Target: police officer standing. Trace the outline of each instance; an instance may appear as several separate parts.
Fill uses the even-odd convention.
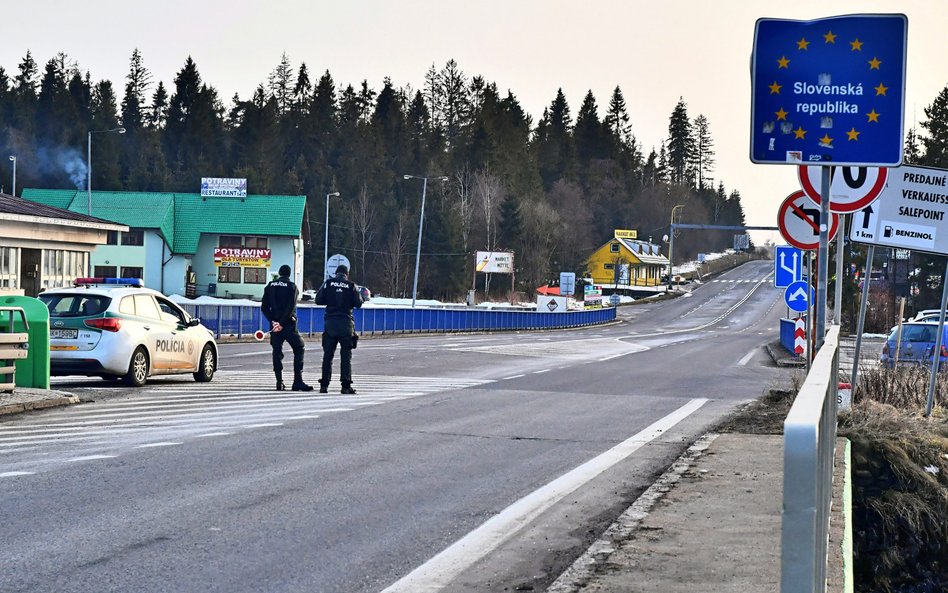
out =
[[[348,269],[344,264],[336,268],[336,276],[326,280],[317,293],[315,300],[316,304],[325,305],[324,323],[325,329],[322,337],[323,357],[320,385],[320,393],[327,393],[332,371],[332,362],[337,344],[341,346],[341,394],[356,394],[356,390],[352,387],[351,360],[351,351],[355,345],[354,321],[352,313],[353,308],[360,308],[364,302],[356,285],[348,279]]]
[[[287,343],[291,346],[294,356],[293,366],[294,376],[292,391],[312,391],[313,387],[305,383],[302,378],[305,346],[297,328],[296,306],[299,294],[296,286],[289,278],[292,269],[287,265],[282,265],[279,269],[279,277],[267,284],[264,290],[261,306],[262,315],[271,323],[270,340],[272,349],[273,367],[276,379],[276,390],[281,391],[285,389],[282,376],[283,342]]]

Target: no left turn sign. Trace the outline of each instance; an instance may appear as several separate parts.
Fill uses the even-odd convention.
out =
[[[871,203],[880,195],[886,184],[888,169],[872,167],[831,167],[830,202],[829,211],[841,214],[846,214],[858,211]],[[801,185],[806,195],[817,204],[821,203],[821,166],[800,166],[798,172]]]
[[[806,250],[815,250],[819,247],[820,225],[820,209],[805,195],[804,191],[800,190],[787,197],[778,209],[778,227],[784,239],[790,244],[798,248]],[[828,239],[832,240],[838,231],[839,223],[839,215],[835,213],[830,213],[830,225]]]

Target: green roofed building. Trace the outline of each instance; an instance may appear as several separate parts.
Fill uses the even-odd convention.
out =
[[[92,252],[90,266],[95,277],[141,277],[147,287],[166,293],[193,296],[206,295],[235,298],[261,298],[265,285],[284,263],[294,269],[294,281],[302,287],[303,245],[308,238],[308,229],[305,225],[306,196],[249,195],[245,197],[203,197],[199,194],[93,191],[90,211],[94,217],[129,226],[128,232],[109,232],[108,245],[101,245]],[[31,201],[83,214],[88,214],[90,207],[86,191],[33,189],[25,188],[21,197]]]

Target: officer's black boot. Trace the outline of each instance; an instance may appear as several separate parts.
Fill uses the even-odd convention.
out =
[[[276,389],[277,391],[281,391],[285,390],[285,385],[283,382],[282,377],[282,373],[277,372],[279,373],[275,373],[276,381]]]
[[[328,393],[328,381],[323,382],[325,381],[320,380],[319,385],[320,383],[319,393],[324,394]]]
[[[305,391],[303,392],[313,391],[314,388],[303,381],[301,374],[294,377],[294,381],[292,387],[292,391]]]

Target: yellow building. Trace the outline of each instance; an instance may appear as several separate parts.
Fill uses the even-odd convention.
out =
[[[620,289],[638,287],[654,287],[663,285],[662,275],[667,272],[669,260],[661,254],[659,246],[648,242],[622,236],[630,233],[617,231],[617,236],[596,250],[588,260],[588,271],[595,284],[608,288]]]

